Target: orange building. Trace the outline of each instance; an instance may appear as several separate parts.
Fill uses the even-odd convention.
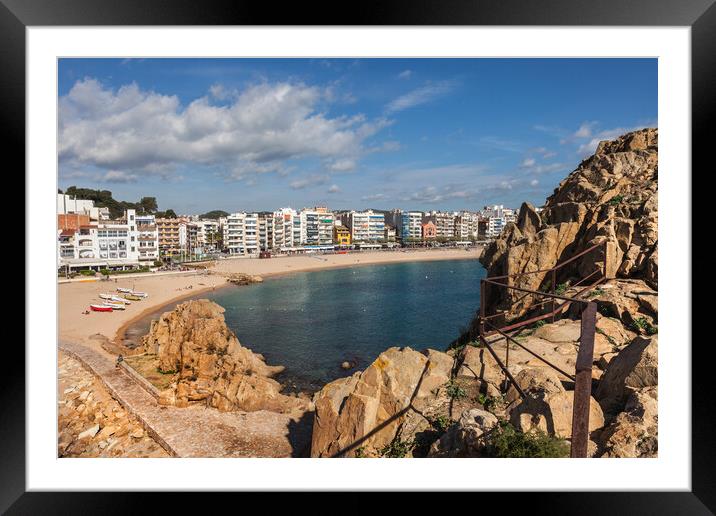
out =
[[[77,231],[82,226],[86,226],[90,224],[90,219],[89,215],[75,214],[58,214],[58,229],[63,231],[68,230],[72,230]]]
[[[431,221],[422,224],[422,236],[423,240],[432,239],[436,238],[437,234],[437,226]]]

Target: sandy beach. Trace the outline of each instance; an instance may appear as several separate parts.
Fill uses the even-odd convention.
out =
[[[222,275],[190,272],[170,275],[150,274],[140,277],[114,277],[109,281],[88,281],[58,284],[59,340],[80,343],[101,349],[95,337],[99,334],[113,340],[118,331],[145,314],[174,301],[225,286],[226,278]],[[336,255],[311,255],[279,257],[269,259],[243,258],[220,260],[211,270],[220,273],[244,273],[261,276],[265,278],[299,272],[365,265],[418,261],[466,259],[478,259],[481,249],[466,249],[411,250],[384,252],[367,252]],[[99,293],[115,292],[117,287],[130,288],[148,293],[149,297],[141,301],[132,302],[124,311],[83,313],[91,304],[100,302]]]

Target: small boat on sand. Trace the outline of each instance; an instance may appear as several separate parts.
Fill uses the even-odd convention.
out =
[[[143,298],[144,298],[148,297],[148,293],[144,292],[135,291],[131,291],[130,294]]]
[[[132,302],[119,296],[114,295],[110,298],[110,302],[111,301],[119,303],[122,303],[126,305],[130,305],[131,303]]]
[[[99,296],[102,299],[107,300],[111,300],[114,296],[114,294],[106,293],[100,293]]]
[[[112,312],[113,308],[110,306],[103,304],[99,305],[95,304],[90,304],[90,308],[92,311],[103,312]]]
[[[124,299],[129,300],[136,301],[140,301],[143,299],[140,297],[132,294],[126,293],[123,296]]]
[[[125,308],[124,304],[116,303],[107,302],[103,303],[103,306],[107,306],[110,307],[114,310],[125,310]]]
[[[132,291],[132,289],[119,287],[116,289],[118,292],[125,293],[131,293]]]

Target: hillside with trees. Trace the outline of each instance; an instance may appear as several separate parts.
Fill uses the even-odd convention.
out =
[[[138,214],[152,214],[159,218],[177,218],[176,213],[171,209],[164,211],[159,211],[156,197],[142,197],[138,202],[122,201],[114,199],[110,190],[97,190],[86,188],[79,188],[75,186],[69,186],[64,193],[77,199],[88,200],[92,200],[97,207],[105,207],[109,209],[110,215],[113,219],[122,217],[125,210],[130,209],[135,209]],[[57,193],[63,193],[60,189]]]

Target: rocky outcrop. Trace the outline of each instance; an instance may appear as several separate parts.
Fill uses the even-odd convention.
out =
[[[652,387],[658,385],[658,340],[657,336],[647,338],[642,336],[636,338],[610,361],[599,383],[595,396],[600,403],[605,413],[614,414],[622,410],[627,399],[634,390],[646,387]]]
[[[347,457],[380,455],[383,450],[396,440],[408,440],[430,427],[430,420],[438,416],[438,412],[449,404],[450,399],[444,386],[450,382],[453,359],[447,354],[431,350],[425,353],[415,351],[408,347],[402,348],[393,347],[385,351],[365,370],[349,377],[336,380],[328,384],[314,396],[315,411],[311,457],[330,457],[352,446],[343,456]]]
[[[259,283],[263,282],[263,278],[258,275],[252,275],[244,273],[228,273],[226,275],[227,281],[234,284],[239,286],[246,285],[254,283]]]
[[[272,376],[284,369],[279,366],[267,366],[263,357],[242,346],[234,334],[226,325],[223,315],[224,309],[212,301],[203,299],[181,303],[173,311],[164,313],[158,320],[152,322],[149,333],[143,339],[145,350],[158,356],[160,372],[177,374],[177,380],[167,389],[161,393],[160,403],[182,407],[194,402],[203,402],[222,411],[242,410],[246,411],[267,410],[278,412],[286,412],[307,407],[307,401],[298,398],[281,394],[281,386]]]
[[[452,425],[440,438],[431,445],[428,457],[479,457],[484,455],[486,445],[484,435],[494,429],[498,423],[497,416],[487,411],[475,408],[464,412],[456,424]]]
[[[518,392],[514,386],[510,386],[507,395],[507,399],[516,403],[510,412],[510,420],[514,427],[522,432],[529,432],[535,430],[539,430],[547,434],[569,439],[571,435],[573,402],[573,391],[566,391],[555,372],[548,369],[525,369],[514,378],[526,395],[526,399],[521,399]],[[598,402],[592,398],[590,401],[589,430],[591,432],[604,426],[604,417]]]
[[[658,450],[658,414],[657,387],[647,387],[634,390],[630,393],[623,411],[614,420],[601,434],[603,457],[656,457]]]
[[[556,283],[567,283],[603,269],[606,259],[606,276],[612,278],[640,278],[655,290],[658,284],[658,203],[657,198],[658,160],[658,129],[644,129],[621,136],[613,141],[601,142],[594,155],[583,161],[557,188],[540,213],[527,203],[522,205],[517,222],[507,226],[500,237],[486,248],[480,259],[490,276],[510,275],[549,269],[597,243],[606,242],[606,252],[601,247],[579,258],[558,272]],[[487,314],[507,309],[511,318],[520,317],[535,300],[530,296],[520,300],[522,293],[488,285]],[[533,290],[551,289],[552,276],[540,272],[511,279],[513,285]]]

